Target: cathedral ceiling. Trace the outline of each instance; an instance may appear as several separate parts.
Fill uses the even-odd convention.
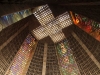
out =
[[[38,3],[60,3],[58,4],[65,3],[63,4],[68,3],[76,3],[89,2],[95,2],[100,0],[87,0],[89,1],[85,0],[0,0],[0,2],[5,3],[35,3],[33,4]]]

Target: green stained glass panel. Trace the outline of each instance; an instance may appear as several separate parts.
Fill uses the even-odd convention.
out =
[[[59,53],[57,53],[59,61],[59,64],[62,75],[80,75],[78,68],[76,63],[72,52],[70,48],[70,46],[68,40],[65,40],[61,42],[56,45],[57,51]]]

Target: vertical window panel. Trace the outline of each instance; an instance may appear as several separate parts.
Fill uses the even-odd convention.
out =
[[[59,25],[62,29],[69,26],[70,25],[74,24],[73,23],[70,16],[68,12],[66,12],[60,15],[56,18],[59,22]]]
[[[56,33],[51,35],[50,36],[54,43],[56,43],[62,41],[65,37],[65,36],[62,31],[60,31]]]
[[[11,64],[11,65],[7,71],[6,75],[23,75],[24,69],[25,71],[25,66],[26,66],[29,59],[30,59],[31,51],[32,53],[32,48],[35,44],[35,39],[29,34],[23,43],[16,55]]]
[[[69,46],[69,44],[68,40],[63,40],[63,41],[59,43],[56,45],[57,51],[59,62],[59,64],[62,75],[80,75],[79,71],[74,58],[72,51]]]
[[[50,9],[48,5],[44,5],[39,7],[38,7],[34,13],[33,13],[40,23],[40,24],[44,26],[45,25],[54,19],[54,17],[51,10]]]
[[[46,31],[47,29],[48,35],[51,35],[56,33],[62,30],[61,29],[59,26],[59,24],[57,20],[56,19],[52,21],[45,26]]]
[[[10,25],[28,16],[32,14],[31,9],[28,9],[24,10],[10,14],[3,16],[0,17],[0,24],[2,25],[2,29],[0,29],[1,30]]]
[[[100,23],[99,23],[88,18],[84,16],[74,13],[72,14],[73,20],[75,24],[76,25],[80,28],[86,32],[90,35],[94,37],[96,40],[100,41]]]
[[[48,34],[45,29],[44,27],[40,26],[39,27],[33,30],[33,35],[39,40],[43,39],[43,38],[48,36]]]

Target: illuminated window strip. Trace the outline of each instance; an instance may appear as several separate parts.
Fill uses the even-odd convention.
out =
[[[51,35],[56,33],[60,31],[61,31],[61,29],[58,24],[59,24],[57,20],[54,20],[52,21],[45,26],[46,31],[47,29],[48,35]]]
[[[39,6],[38,8],[39,9],[35,11],[41,11],[41,13],[43,9],[44,10],[50,7],[46,4],[46,5]]]
[[[40,7],[33,13],[40,23],[44,28],[40,27],[45,30],[44,32],[38,29],[35,30],[34,28],[33,32],[34,36],[39,40],[43,38],[48,36],[49,35],[50,36],[54,42],[56,42],[57,42],[57,40],[59,41],[60,39],[61,38],[55,39],[52,38],[52,37],[56,38],[55,37],[57,38],[55,34],[59,33],[59,35],[58,36],[62,38],[61,39],[61,41],[64,37],[65,39],[65,37],[62,31],[61,30],[62,29],[72,24],[73,23],[70,16],[68,12],[66,12],[59,16],[55,19],[53,15],[51,10],[50,10],[48,5],[45,5]],[[62,37],[60,36],[61,35],[62,35]],[[59,32],[61,31],[61,33]],[[56,40],[56,41],[54,41],[55,40]]]
[[[65,20],[70,18],[70,17],[68,13],[69,12],[66,12],[62,14],[57,17],[61,23],[64,19]]]
[[[90,35],[100,42],[100,23],[90,19],[86,17],[79,14],[74,13],[70,12],[75,25],[76,25]]]
[[[61,22],[60,23],[59,25],[62,29],[69,26],[73,24],[71,20],[69,19],[66,20]]]
[[[50,14],[44,17],[38,18],[37,18],[41,25],[45,25],[54,19],[52,14]],[[39,16],[41,16],[40,14]]]
[[[46,16],[50,14],[52,14],[50,10],[51,9],[48,9],[41,12],[37,12],[33,14],[39,19],[41,19],[41,18]]]
[[[6,75],[23,75],[23,72],[27,63],[31,53],[33,45],[35,44],[34,38],[30,35],[28,35],[21,47],[19,51],[17,53],[10,67],[7,71]]]
[[[54,15],[50,14],[46,16],[41,18],[42,19],[39,19],[40,24],[44,26],[45,25],[54,19],[53,17],[52,19],[53,16]]]
[[[52,13],[48,6],[49,5],[45,5],[43,6],[38,7],[38,8],[33,14],[36,16],[40,14],[45,12],[48,13],[48,11],[50,15]]]
[[[28,10],[24,10],[10,14],[0,17],[0,25],[2,25],[2,29],[0,26],[0,31],[6,27],[24,18],[32,14],[31,9],[26,9]]]
[[[65,36],[62,31],[60,31],[52,35],[50,35],[50,36],[54,43],[56,43],[61,41],[66,38],[65,37]]]
[[[54,19],[54,17],[51,10],[50,9],[48,5],[43,5],[45,6],[41,6],[33,13],[40,23],[41,25],[45,25]]]
[[[43,39],[43,38],[48,36],[48,33],[46,31],[44,27],[40,26],[39,27],[33,30],[34,35],[38,40]]]
[[[69,40],[63,40],[63,41],[57,44],[57,52],[59,53],[57,53],[59,60],[60,70],[62,75],[80,75],[80,73],[78,67],[76,63],[73,55],[71,50],[69,46],[69,42],[66,42]]]
[[[68,27],[68,26],[73,24],[73,23],[70,16],[68,12],[66,12],[62,14],[56,18],[59,22],[59,26],[62,28]]]

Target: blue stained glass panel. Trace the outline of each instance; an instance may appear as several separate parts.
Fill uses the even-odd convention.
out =
[[[0,25],[3,25],[1,26],[0,27],[0,31],[6,27],[24,18],[32,14],[31,9],[25,9],[27,10],[23,10],[18,12],[13,13],[0,17]],[[1,30],[1,28],[2,28],[2,29]]]

